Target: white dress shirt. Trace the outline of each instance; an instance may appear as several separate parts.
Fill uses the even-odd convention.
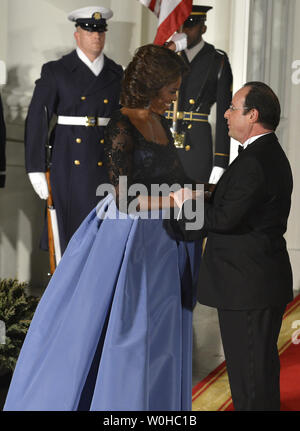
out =
[[[251,137],[244,142],[244,144],[239,144],[244,148],[242,149],[247,149],[245,148],[259,138],[263,136],[274,132],[268,132],[263,134],[262,134]]]
[[[96,76],[98,76],[102,70],[104,65],[104,56],[103,51],[92,63],[89,59],[79,47],[77,47],[76,50],[78,56],[89,68],[94,74]]]

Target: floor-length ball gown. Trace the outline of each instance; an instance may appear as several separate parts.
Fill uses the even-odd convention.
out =
[[[137,214],[120,213],[120,201],[110,194],[101,200],[96,208],[88,215],[72,238],[54,274],[39,303],[20,353],[6,400],[4,410],[70,411],[75,410],[137,411],[146,410],[191,410],[192,354],[192,310],[196,295],[195,291],[201,248],[198,242],[186,243],[172,239],[163,228],[162,210],[157,211],[157,218],[147,219]],[[147,141],[139,131],[121,111],[116,111],[106,129],[105,152],[110,179],[119,198],[119,175],[127,176],[128,186],[139,183],[145,185],[149,191],[152,184],[185,184],[188,180],[177,157],[171,134],[164,118],[159,117],[170,141],[165,145]]]

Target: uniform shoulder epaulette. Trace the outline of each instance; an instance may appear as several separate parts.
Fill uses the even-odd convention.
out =
[[[228,58],[228,56],[226,52],[220,49],[216,49],[216,50],[218,53],[226,58]]]
[[[78,57],[76,53],[76,50],[74,50],[69,53],[63,56],[55,62],[55,64],[60,65],[62,65],[71,71],[75,68],[78,61]]]
[[[221,55],[220,59],[221,63],[220,64],[220,68],[218,74],[218,80],[221,77],[224,65],[225,62],[228,61],[228,57],[226,52],[220,49],[216,49],[216,52],[220,55]]]

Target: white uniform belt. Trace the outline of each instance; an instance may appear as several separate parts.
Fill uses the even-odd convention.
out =
[[[95,117],[87,116],[83,117],[75,116],[59,116],[58,115],[57,124],[62,125],[76,125],[89,127],[92,126],[106,126],[111,118],[101,117]]]

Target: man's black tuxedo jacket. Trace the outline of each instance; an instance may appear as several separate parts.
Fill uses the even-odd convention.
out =
[[[272,133],[260,137],[246,148],[231,164],[220,180],[212,196],[211,201],[205,204],[204,225],[202,231],[184,231],[185,221],[177,223],[172,220],[171,225],[176,232],[184,234],[185,240],[199,239],[203,233],[207,233],[207,242],[200,268],[200,273],[198,299],[200,303],[218,308],[236,310],[255,309],[286,304],[291,301],[293,297],[291,268],[285,240],[283,236],[286,230],[291,201],[292,185],[292,174],[288,160],[277,139],[276,134]]]

